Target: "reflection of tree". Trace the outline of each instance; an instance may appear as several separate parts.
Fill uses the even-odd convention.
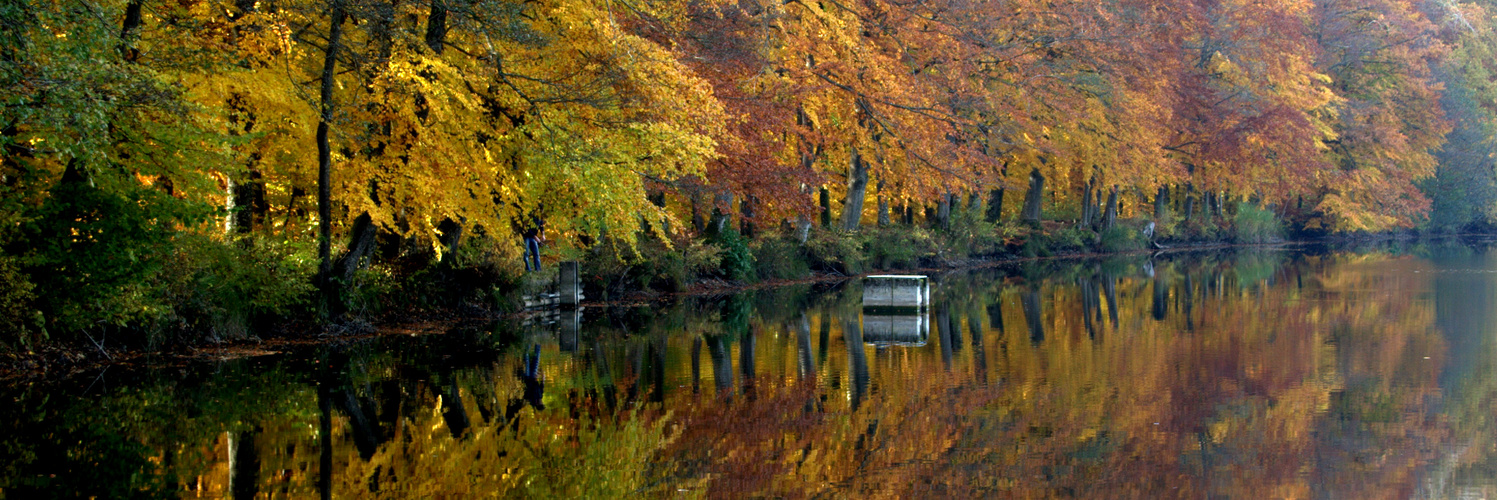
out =
[[[189,484],[203,495],[327,495],[613,497],[642,494],[674,495],[679,488],[709,496],[954,496],[1135,498],[1409,496],[1424,478],[1485,474],[1493,462],[1475,450],[1422,473],[1442,442],[1489,440],[1496,383],[1491,376],[1463,375],[1462,398],[1445,400],[1449,422],[1434,412],[1446,349],[1441,333],[1486,300],[1478,292],[1456,310],[1439,310],[1427,300],[1407,300],[1430,289],[1429,273],[1409,273],[1421,261],[1374,255],[1271,258],[1245,268],[1228,260],[1160,259],[1151,278],[1128,272],[1137,266],[1090,263],[1055,270],[1050,280],[946,276],[936,321],[938,345],[881,348],[871,358],[861,336],[855,301],[832,299],[802,314],[740,315],[722,301],[682,305],[683,313],[651,311],[652,322],[619,317],[582,327],[583,350],[566,354],[556,346],[473,349],[473,340],[412,340],[414,349],[351,348],[318,360],[314,384],[296,377],[305,367],[243,369],[235,383],[163,379],[106,397],[115,416],[25,395],[12,398],[42,415],[0,408],[24,433],[46,433],[89,444],[50,452],[39,438],[8,436],[0,447],[0,485],[9,496],[35,491],[19,481],[49,470],[77,471],[109,461],[86,477],[129,484],[125,490],[46,482],[47,493],[123,496]],[[735,392],[735,373],[752,397],[718,398],[672,388],[699,384],[704,346],[718,395]],[[1492,374],[1491,356],[1448,357],[1463,373]],[[1435,283],[1437,293],[1464,294],[1464,285]],[[11,450],[48,457],[45,466]]]

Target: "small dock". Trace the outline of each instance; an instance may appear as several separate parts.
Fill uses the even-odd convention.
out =
[[[862,337],[865,342],[880,346],[911,346],[916,347],[925,345],[929,336],[930,324],[928,310],[931,304],[929,278],[923,275],[872,275],[863,279],[863,301]]]
[[[865,311],[871,309],[890,309],[894,310],[911,309],[917,312],[928,308],[930,304],[930,287],[928,277],[923,275],[871,275],[863,279],[863,293],[862,300]]]

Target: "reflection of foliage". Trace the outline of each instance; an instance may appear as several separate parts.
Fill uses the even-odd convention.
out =
[[[1000,271],[957,272],[941,275],[934,291],[942,316],[927,347],[876,347],[857,341],[858,286],[819,298],[802,287],[606,315],[584,326],[577,352],[561,352],[542,333],[464,329],[446,334],[348,344],[308,363],[230,363],[222,374],[151,378],[93,401],[49,401],[34,391],[0,414],[21,424],[16,435],[0,441],[0,488],[18,495],[43,464],[48,433],[96,443],[67,449],[138,472],[95,478],[107,485],[167,488],[200,480],[205,495],[228,490],[230,443],[254,443],[262,471],[297,471],[275,482],[263,473],[259,485],[303,496],[316,494],[318,391],[294,375],[311,367],[339,400],[331,407],[333,496],[406,496],[617,497],[625,495],[1075,497],[1113,498],[1377,496],[1414,487],[1443,442],[1483,442],[1491,436],[1490,360],[1471,361],[1460,401],[1445,400],[1446,418],[1435,414],[1441,371],[1454,366],[1440,331],[1452,323],[1429,302],[1404,299],[1428,289],[1437,273],[1411,273],[1422,261],[1386,255],[1244,253],[1056,263],[1020,280]],[[528,400],[536,384],[516,369],[539,341],[540,405]],[[1471,451],[1464,462],[1440,461],[1451,474],[1480,474],[1492,461]],[[359,407],[377,443],[365,459],[357,448],[359,428],[349,407]],[[1046,334],[1034,342],[1028,330],[1037,324]]]
[[[1239,252],[1233,262],[1233,270],[1237,281],[1242,287],[1260,283],[1271,278],[1281,269],[1284,259],[1284,253],[1269,250],[1267,251],[1247,251]]]
[[[749,321],[753,311],[752,303],[746,295],[741,293],[729,296],[722,304],[721,315],[721,321],[726,339],[730,341],[740,339],[748,334],[749,326]]]

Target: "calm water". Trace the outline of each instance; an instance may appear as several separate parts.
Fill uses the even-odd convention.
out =
[[[863,315],[859,284],[791,288],[649,308],[585,311],[542,325],[479,325],[437,335],[388,337],[230,361],[149,368],[116,367],[55,383],[0,389],[0,496],[351,498],[709,496],[950,496],[1136,498],[1483,498],[1497,493],[1497,248],[1489,244],[1412,244],[1352,251],[1292,250],[1176,255],[1082,262],[1049,262],[933,276],[934,308],[920,316]]]

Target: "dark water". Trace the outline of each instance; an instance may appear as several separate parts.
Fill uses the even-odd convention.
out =
[[[1310,249],[1176,255],[1079,262],[1048,262],[933,276],[934,307],[920,318],[863,316],[859,284],[789,288],[662,307],[586,311],[545,326],[504,324],[462,328],[440,335],[386,337],[239,360],[153,368],[115,368],[55,383],[0,389],[0,497],[37,497],[536,497],[949,496],[1137,498],[1483,498],[1497,491],[1497,349],[1497,249],[1491,245],[1442,243],[1334,251]]]

